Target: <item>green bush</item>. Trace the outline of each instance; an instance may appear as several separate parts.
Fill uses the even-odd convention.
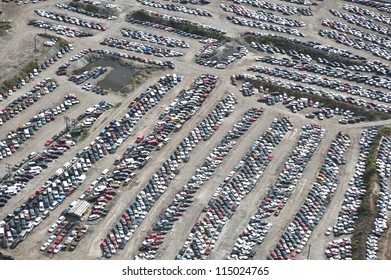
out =
[[[378,199],[378,196],[375,191],[375,187],[379,184],[379,180],[376,168],[377,152],[381,140],[383,136],[391,136],[391,127],[381,127],[378,131],[369,149],[369,155],[365,163],[365,168],[363,176],[366,189],[366,193],[362,201],[358,210],[358,218],[355,222],[355,230],[351,239],[352,241],[352,259],[365,259],[366,238],[372,229],[372,225],[378,213],[377,212],[376,203]],[[371,204],[374,211],[371,210]]]
[[[314,95],[287,88],[282,86],[259,79],[254,80],[250,78],[243,81],[252,83],[256,87],[263,86],[265,88],[269,88],[269,92],[278,92],[285,93],[290,96],[293,96],[297,98],[306,98],[311,99],[316,102],[322,103],[325,107],[337,108],[335,107],[341,108],[345,110],[349,110],[353,112],[358,116],[362,116],[366,117],[368,121],[381,120],[385,120],[390,119],[390,114],[373,110],[364,109],[357,106],[340,101],[324,97]]]
[[[293,40],[278,36],[249,35],[245,35],[244,38],[248,43],[252,42],[256,42],[264,44],[286,50],[286,51],[290,50],[294,50],[304,54],[309,55],[314,59],[323,58],[321,59],[326,59],[333,62],[338,62],[343,63],[347,65],[364,65],[363,62],[356,59],[349,59],[340,55],[331,53],[327,51],[316,49],[306,45],[297,39]]]
[[[231,41],[232,39],[226,36],[214,31],[207,30],[199,26],[194,25],[189,23],[177,21],[173,19],[169,19],[169,20],[158,17],[152,16],[147,12],[143,10],[138,10],[131,13],[126,17],[129,22],[132,19],[134,19],[142,21],[146,21],[167,26],[187,32],[193,34],[222,41]]]
[[[0,31],[3,30],[8,30],[12,28],[12,25],[9,23],[4,23],[0,22]]]
[[[30,62],[25,66],[13,77],[9,79],[4,81],[2,86],[0,87],[2,91],[9,90],[23,79],[25,79],[28,74],[34,71],[33,70],[33,69],[38,67],[38,63],[37,60],[35,60]]]

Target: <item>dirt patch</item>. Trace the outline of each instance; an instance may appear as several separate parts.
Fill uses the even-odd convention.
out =
[[[0,81],[0,92],[8,91],[12,86],[16,86],[20,83],[22,79],[28,81],[28,75],[33,72],[33,69],[44,63],[47,59],[51,58],[63,47],[69,43],[66,40],[53,36],[42,34],[38,34],[33,36],[32,41],[30,45],[28,44],[24,51],[19,58],[11,59],[7,62],[7,67],[0,67],[3,69],[2,74]],[[58,42],[54,45],[50,47],[44,46],[43,43],[53,38],[57,38]],[[8,41],[14,35],[10,34],[4,37],[4,41]]]
[[[228,56],[232,56],[232,54],[238,52],[240,48],[241,44],[237,41],[233,41],[231,42],[227,42],[218,47],[214,52],[210,58],[210,60],[216,60],[220,62],[221,61],[226,61],[228,60],[227,58]]]
[[[367,190],[367,194],[363,200],[360,206],[358,213],[359,217],[355,224],[355,230],[352,237],[352,259],[359,260],[365,260],[366,256],[366,241],[369,234],[371,233],[373,226],[377,213],[377,209],[376,204],[378,197],[377,192],[379,188],[379,184],[376,182],[377,176],[376,178],[372,178]]]
[[[366,161],[364,175],[363,174],[364,183],[367,187],[367,191],[365,196],[360,205],[358,212],[358,218],[355,224],[355,230],[352,237],[352,259],[362,260],[366,259],[366,241],[368,236],[372,231],[375,219],[378,213],[377,206],[376,206],[378,199],[378,193],[380,189],[379,182],[379,178],[377,173],[376,164],[378,153],[378,149],[383,136],[387,136],[391,134],[391,129],[388,127],[383,127],[378,132],[369,150],[369,156]],[[388,230],[387,234],[382,236],[382,241],[385,237],[390,235],[390,230]],[[384,249],[384,244],[380,241],[380,247]],[[387,243],[391,241],[388,238]],[[389,255],[391,252],[388,252]]]

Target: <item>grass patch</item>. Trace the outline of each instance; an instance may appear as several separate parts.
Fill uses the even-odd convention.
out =
[[[143,10],[138,10],[131,13],[127,16],[127,21],[130,21],[132,19],[151,22],[153,23],[160,24],[184,31],[193,34],[222,41],[231,41],[231,38],[217,32],[209,30],[204,29],[203,27],[194,25],[190,23],[182,22],[171,19],[168,20],[158,17],[151,16],[149,13]]]
[[[22,79],[26,79],[26,77],[34,71],[32,70],[38,68],[39,64],[37,59],[36,59],[29,62],[15,75],[13,77],[6,80],[0,85],[0,92],[7,92],[14,86],[21,82]],[[60,49],[63,48],[68,45],[68,43],[65,39],[55,36],[48,34],[41,33],[36,35],[38,35],[38,36],[49,39],[55,38],[59,40],[56,44]]]
[[[36,35],[38,35],[38,36],[49,39],[53,39],[54,38],[58,40],[59,41],[55,44],[60,48],[63,48],[67,46],[68,46],[69,42],[64,39],[50,34],[40,33]]]
[[[147,73],[139,73],[135,74],[131,82],[121,89],[121,93],[126,94],[133,92],[135,88],[136,88],[142,84],[150,77]]]
[[[100,7],[96,5],[84,3],[76,2],[70,2],[68,5],[77,9],[81,11],[85,10],[84,11],[96,14],[104,15],[108,15],[109,16],[114,14],[114,12],[109,9],[103,8],[105,7]]]
[[[109,117],[105,117],[101,122],[101,124],[105,122],[108,118]]]
[[[21,80],[26,78],[26,76],[30,73],[34,71],[32,70],[38,67],[38,63],[37,60],[32,60],[34,61],[31,61],[26,65],[13,77],[9,79],[4,81],[2,85],[0,85],[0,91],[7,91],[11,89],[12,89],[12,87],[18,84]]]
[[[85,4],[77,2],[70,2],[68,5],[78,9],[84,10],[93,13],[100,13],[101,9],[97,6],[92,4]]]
[[[79,137],[79,141],[84,141],[89,135],[89,130],[87,129],[83,129],[83,130],[80,135]]]
[[[243,81],[252,83],[256,87],[263,86],[265,88],[269,88],[269,92],[276,92],[285,93],[290,96],[293,96],[297,98],[306,98],[311,99],[315,102],[323,103],[323,106],[334,108],[338,107],[347,110],[354,112],[356,116],[364,116],[369,121],[382,120],[386,120],[391,118],[390,114],[373,110],[366,109],[362,108],[337,100],[315,95],[310,94],[291,89],[272,83],[263,80],[257,79],[248,78]]]
[[[264,44],[286,50],[286,51],[293,50],[306,55],[310,55],[314,59],[322,58],[332,62],[336,62],[343,63],[346,65],[365,65],[362,61],[352,58],[347,58],[341,55],[331,53],[327,51],[316,49],[306,45],[302,42],[296,39],[288,39],[283,37],[277,36],[267,36],[259,35],[261,36],[251,35],[245,35],[244,40],[249,43],[254,42]]]
[[[116,105],[112,106],[115,108],[119,108],[122,104],[122,102],[118,102],[114,104]]]
[[[379,129],[369,149],[369,155],[365,163],[365,170],[363,176],[366,189],[366,194],[363,199],[358,210],[358,218],[355,222],[355,229],[352,236],[352,259],[359,260],[364,260],[366,253],[366,240],[372,229],[374,221],[377,215],[377,209],[376,205],[378,198],[377,189],[378,191],[379,180],[376,168],[376,161],[378,153],[378,147],[383,136],[391,136],[391,127],[384,127]]]
[[[12,27],[11,23],[4,22],[0,22],[0,31],[3,31],[11,29]]]

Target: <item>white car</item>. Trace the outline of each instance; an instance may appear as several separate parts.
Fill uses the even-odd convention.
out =
[[[325,235],[328,236],[330,235],[332,231],[332,227],[330,227],[326,230]]]
[[[50,245],[50,243],[49,242],[45,242],[41,247],[40,250],[42,251],[46,251],[46,250]]]
[[[93,214],[88,217],[88,221],[92,221],[96,220],[100,218],[100,215],[94,214]]]
[[[64,245],[60,245],[60,244],[56,246],[53,252],[55,254],[56,254],[61,251],[61,250],[63,246]]]
[[[53,223],[55,224],[52,224],[50,228],[48,230],[49,233],[51,233],[56,229],[58,224],[57,223]]]

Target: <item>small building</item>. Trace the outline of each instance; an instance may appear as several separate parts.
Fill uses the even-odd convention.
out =
[[[84,214],[90,209],[91,205],[91,204],[84,200],[79,200],[81,201],[77,201],[73,207],[70,210],[67,215],[79,219],[81,219]]]

